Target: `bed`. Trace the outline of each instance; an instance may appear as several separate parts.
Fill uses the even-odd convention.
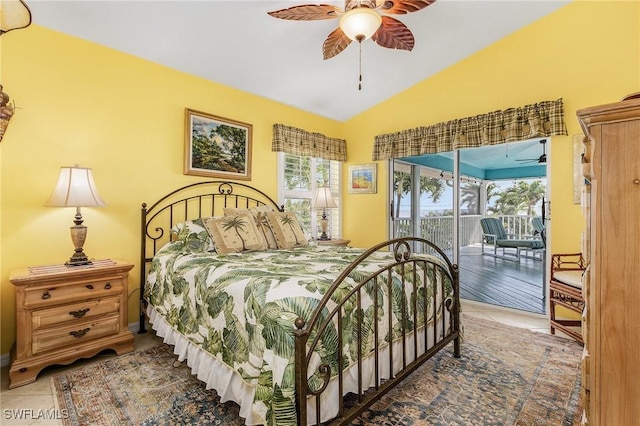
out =
[[[247,425],[259,424],[280,425],[347,424],[438,351],[452,344],[453,356],[460,357],[459,270],[435,244],[413,236],[386,241],[367,249],[308,244],[297,224],[268,194],[246,184],[223,181],[205,181],[177,188],[150,205],[142,204],[141,222],[140,333],[146,332],[146,319],[182,361],[186,361],[197,377],[219,393],[222,401],[235,401]],[[249,226],[257,232],[271,230],[274,238],[251,239],[251,233],[244,233]],[[232,232],[236,249],[229,251],[226,243],[216,232]],[[296,238],[295,243],[282,232],[290,230]]]

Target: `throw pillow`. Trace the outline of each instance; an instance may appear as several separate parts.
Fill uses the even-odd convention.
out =
[[[267,205],[260,205],[249,209],[239,208],[224,208],[224,215],[233,215],[242,212],[250,212],[254,219],[258,229],[266,244],[268,249],[279,249],[273,232],[267,221],[265,213],[276,211],[273,208]]]
[[[203,217],[196,219],[178,223],[171,228],[171,232],[176,236],[174,240],[183,242],[185,246],[190,251],[215,251],[215,247],[214,242],[205,226]]]
[[[211,218],[203,221],[214,242],[218,253],[228,253],[239,252],[247,250],[266,250],[266,245],[258,230],[252,215],[248,212],[244,212],[236,215],[226,216],[219,218]]]
[[[308,243],[301,226],[295,214],[291,212],[269,212],[265,214],[268,223],[275,237],[279,249],[288,249],[297,246],[303,246],[308,244]]]

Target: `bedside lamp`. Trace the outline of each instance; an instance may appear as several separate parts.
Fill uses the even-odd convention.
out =
[[[337,206],[334,200],[333,200],[330,188],[326,187],[321,187],[317,189],[315,198],[312,206],[316,209],[322,208],[322,217],[320,221],[320,228],[322,232],[321,236],[318,239],[323,241],[330,240],[326,233],[328,225],[328,220],[326,214],[326,208],[336,208]]]
[[[81,213],[81,207],[100,207],[106,205],[99,195],[97,191],[93,177],[92,169],[76,166],[70,167],[61,167],[60,174],[55,189],[44,206],[59,207],[76,207],[76,213],[74,221],[75,225],[70,227],[72,240],[75,248],[75,252],[66,264],[69,266],[87,265],[92,263],[83,251],[83,246],[86,239],[87,227],[82,225],[83,221]]]

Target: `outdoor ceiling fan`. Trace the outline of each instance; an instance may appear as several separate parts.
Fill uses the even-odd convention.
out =
[[[346,0],[344,8],[326,4],[306,4],[270,12],[267,13],[274,17],[287,20],[310,21],[340,18],[339,27],[329,34],[323,45],[323,56],[325,60],[333,57],[340,53],[354,40],[360,43],[370,37],[379,45],[386,48],[399,49],[411,51],[415,43],[414,36],[405,24],[385,14],[398,15],[405,14],[421,10],[437,0]]]
[[[519,161],[524,163],[522,164],[532,163],[545,164],[547,159],[546,154],[546,139],[542,139],[539,141],[541,145],[542,143],[542,153],[539,157],[535,158],[523,159],[517,159],[514,161]]]

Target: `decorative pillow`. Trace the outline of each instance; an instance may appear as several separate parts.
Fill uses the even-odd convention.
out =
[[[260,205],[250,209],[236,208],[225,208],[224,211],[225,216],[247,211],[251,213],[260,232],[266,244],[268,249],[277,249],[279,248],[272,230],[267,221],[265,213],[276,211],[272,207],[265,205]]]
[[[175,234],[177,241],[183,241],[186,248],[190,251],[215,251],[215,247],[214,242],[205,226],[203,217],[202,218],[182,222],[175,225],[171,228],[171,232]]]
[[[269,212],[265,214],[268,223],[275,237],[278,247],[282,249],[288,249],[297,246],[303,246],[308,244],[308,243],[301,226],[295,214],[291,212]]]
[[[247,250],[266,250],[266,244],[258,230],[252,215],[248,212],[244,212],[236,215],[226,216],[219,218],[211,218],[204,221],[204,223],[215,244],[217,253],[230,253],[239,252]]]

